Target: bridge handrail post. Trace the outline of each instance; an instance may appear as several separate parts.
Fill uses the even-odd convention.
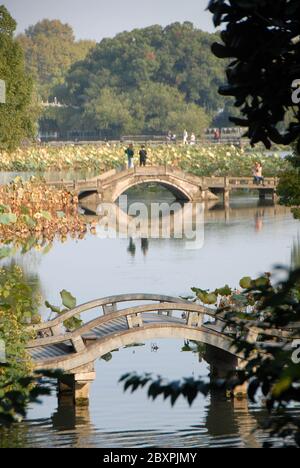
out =
[[[115,302],[110,304],[105,304],[102,306],[103,312],[104,315],[108,315],[110,313],[117,312],[118,310],[118,304],[119,303]]]
[[[63,331],[62,324],[58,324],[58,325],[50,327],[50,329],[52,336],[57,336],[61,335]]]
[[[71,341],[73,346],[76,353],[79,353],[86,350],[86,347],[83,340],[81,336],[76,336],[78,337],[72,337]]]
[[[202,313],[194,312],[188,312],[187,314],[187,318],[186,323],[188,327],[196,327],[201,328],[204,322],[204,316]]]
[[[225,190],[229,191],[231,186],[230,179],[232,179],[228,176],[225,176],[224,179],[224,186]]]
[[[224,321],[217,318],[216,319],[215,323],[216,327],[216,330],[220,332],[223,332],[226,327],[225,323]]]
[[[260,333],[260,330],[258,328],[254,327],[253,327],[249,329],[246,337],[246,341],[250,344],[254,344],[256,343]]]
[[[138,313],[139,314],[135,314],[127,315],[126,318],[128,326],[129,329],[138,328],[144,327],[143,326],[143,319],[142,314]]]
[[[97,182],[97,190],[99,193],[102,189],[102,182],[98,177]]]

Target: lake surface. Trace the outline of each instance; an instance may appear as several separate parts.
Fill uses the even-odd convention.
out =
[[[99,236],[88,235],[83,241],[68,240],[65,244],[56,241],[47,256],[33,250],[24,256],[18,255],[14,258],[28,273],[36,275],[44,298],[55,304],[60,304],[59,292],[64,288],[75,294],[78,304],[109,295],[140,292],[188,296],[193,285],[205,289],[214,289],[228,284],[233,287],[238,286],[240,278],[246,275],[255,276],[271,270],[274,264],[290,265],[295,259],[300,231],[300,222],[294,220],[289,210],[283,207],[273,206],[267,201],[263,206],[254,195],[244,194],[233,197],[229,211],[219,203],[206,209],[204,215],[204,244],[202,248],[191,250],[186,248],[186,239],[104,239]],[[260,431],[253,434],[253,429],[266,416],[258,405],[248,405],[246,401],[234,402],[218,395],[212,395],[208,398],[198,397],[192,408],[181,399],[174,408],[160,399],[154,402],[148,400],[145,391],[132,394],[123,392],[122,386],[118,382],[120,376],[129,371],[150,372],[174,379],[186,376],[208,376],[209,368],[205,361],[199,362],[198,354],[182,352],[183,341],[157,340],[136,348],[128,348],[114,353],[111,362],[101,360],[96,363],[97,378],[91,388],[90,409],[74,408],[67,406],[57,407],[56,395],[43,399],[42,404],[31,406],[26,422],[0,434],[0,446],[45,447],[187,447],[259,447],[268,436]],[[163,192],[154,196],[161,201],[171,201],[170,196]],[[135,192],[130,199],[131,203],[138,198]],[[49,317],[48,311],[43,310],[44,319]],[[149,201],[153,201],[154,195],[148,194]]]

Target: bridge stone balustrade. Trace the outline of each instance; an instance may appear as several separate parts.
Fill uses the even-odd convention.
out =
[[[80,199],[91,200],[97,203],[104,202],[115,203],[121,195],[131,188],[144,184],[159,184],[165,187],[171,191],[177,199],[192,202],[217,199],[219,194],[223,194],[226,205],[229,201],[230,194],[233,190],[242,189],[256,190],[261,198],[271,195],[274,201],[276,201],[276,192],[278,181],[276,178],[265,178],[264,183],[260,185],[255,184],[252,177],[199,177],[174,167],[168,166],[149,166],[147,167],[137,167],[132,169],[120,171],[114,170],[88,180],[48,182],[50,186],[63,187],[76,192]]]
[[[77,307],[48,322],[32,326],[33,330],[42,335],[47,330],[52,330],[51,336],[38,337],[29,343],[27,347],[29,353],[32,357],[35,369],[60,369],[64,371],[65,376],[60,383],[60,391],[71,393],[73,399],[81,404],[87,403],[90,384],[95,378],[94,364],[99,358],[116,349],[155,339],[174,339],[191,340],[202,343],[218,353],[215,362],[210,364],[216,369],[221,368],[222,355],[226,363],[232,366],[231,371],[245,364],[244,356],[237,352],[234,341],[237,336],[232,324],[228,325],[224,317],[220,314],[216,315],[212,309],[181,299],[166,296],[146,294],[130,294],[105,298],[90,302]],[[259,345],[258,338],[261,334],[281,340],[289,338],[289,332],[282,330],[269,330],[260,323],[249,321],[248,342]],[[96,309],[99,315],[72,332],[53,333],[68,319],[80,313],[83,319],[86,313]],[[130,307],[122,308],[123,304],[134,303]],[[240,324],[237,318],[236,325]]]

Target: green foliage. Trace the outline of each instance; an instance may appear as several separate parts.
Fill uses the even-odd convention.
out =
[[[140,124],[140,131],[144,131],[148,134],[152,134],[156,132],[165,134],[171,129],[176,133],[180,135],[185,127],[190,132],[194,130],[200,135],[209,124],[209,119],[201,107],[193,103],[187,103],[182,93],[175,88],[161,83],[149,83],[146,85],[141,85],[140,88],[133,92],[132,97],[134,103],[133,114],[143,119]]]
[[[58,307],[51,304],[47,301],[45,303],[46,307],[59,316],[66,312],[75,308],[77,302],[75,297],[73,297],[71,293],[63,289],[60,294],[64,308]],[[77,329],[83,325],[83,322],[78,315],[65,321],[64,324],[65,328],[69,331],[72,331]]]
[[[255,0],[250,0],[246,2],[228,2],[224,0],[210,0],[208,9],[213,13],[215,26],[224,26],[221,35],[222,43],[218,42],[214,43],[212,49],[215,55],[222,59],[234,59],[227,67],[227,85],[220,87],[220,94],[224,96],[232,96],[243,118],[235,116],[230,119],[237,125],[246,127],[248,135],[253,145],[262,141],[268,149],[272,143],[288,145],[294,143],[296,152],[291,161],[295,169],[282,175],[278,191],[282,203],[289,206],[300,206],[300,177],[299,173],[300,161],[299,155],[300,151],[300,105],[292,101],[293,82],[300,79],[300,50],[299,43],[296,39],[299,35],[299,25],[300,3],[294,0],[266,0],[262,2]],[[296,216],[300,217],[299,208],[294,211]]]
[[[222,108],[225,100],[217,94],[217,86],[222,84],[224,80],[222,67],[210,51],[210,46],[218,36],[202,32],[189,23],[175,23],[165,28],[155,26],[123,33],[112,39],[105,39],[95,47],[85,59],[73,65],[67,75],[65,84],[52,92],[62,101],[72,107],[72,128],[78,130],[101,130],[106,137],[118,137],[123,133],[152,133],[162,134],[170,130],[181,134],[185,127],[199,135],[208,124],[208,116]],[[48,121],[51,113],[54,125],[65,130],[71,129],[67,118],[69,112],[63,109],[49,112],[44,116]]]
[[[300,211],[298,207],[300,206],[300,156],[295,152],[292,156],[288,158],[291,165],[291,169],[283,173],[280,178],[278,189],[278,193],[280,197],[281,203],[287,206],[293,207],[293,211],[296,218],[300,218]]]
[[[11,213],[3,213],[1,214],[0,215],[0,224],[6,225],[13,224],[17,222],[17,216],[15,214]]]
[[[192,290],[196,295],[199,300],[203,303],[209,305],[215,305],[217,302],[218,298],[217,294],[213,293],[203,290],[197,288],[193,288]]]
[[[25,54],[26,70],[37,81],[38,91],[42,98],[46,101],[51,95],[51,90],[53,86],[57,86],[63,84],[65,76],[67,72],[72,64],[85,58],[90,49],[96,44],[92,41],[75,41],[72,28],[67,24],[63,24],[58,20],[49,20],[45,19],[30,27],[22,34],[17,37],[17,40],[23,49]]]
[[[251,277],[245,277],[240,280],[240,285],[243,289],[247,289],[251,288],[252,282],[252,281]]]
[[[290,171],[292,167],[289,162],[285,159],[274,149],[274,153],[267,155],[262,151],[256,150],[241,149],[234,146],[222,145],[204,146],[200,145],[190,146],[160,145],[147,148],[149,165],[170,165],[200,176],[221,176],[252,177],[254,162],[259,161],[263,165],[265,177],[277,177],[286,171]],[[76,169],[87,172],[87,177],[91,177],[87,171],[92,170],[101,173],[124,166],[124,155],[125,145],[116,144],[90,145],[43,146],[22,148],[13,153],[2,152],[0,159],[0,170],[9,171],[36,171]],[[136,147],[135,157],[138,157],[138,152]],[[185,114],[181,114],[183,119]]]
[[[0,424],[5,409],[4,404],[5,402],[6,409],[5,413],[14,418],[14,409],[11,408],[12,400],[19,403],[21,409],[25,401],[29,398],[30,385],[24,385],[24,381],[31,372],[31,362],[25,348],[27,341],[33,337],[27,330],[26,325],[40,322],[38,310],[40,303],[40,298],[39,285],[36,278],[26,276],[22,269],[13,264],[9,267],[0,268],[0,340],[5,343],[6,366],[0,366]],[[16,413],[21,414],[20,409]]]
[[[191,340],[185,340],[184,345],[181,350],[183,352],[192,352],[193,354],[197,354],[199,359],[202,359],[202,357],[205,353],[206,349],[205,350],[205,345],[199,342],[198,342]]]
[[[60,293],[61,296],[63,305],[69,309],[72,309],[76,307],[76,300],[68,291],[64,290]]]
[[[29,340],[34,338],[34,334],[28,330],[27,324],[36,324],[40,322],[39,307],[41,302],[39,281],[36,277],[26,275],[22,269],[14,264],[0,269],[0,339],[5,345],[5,363],[0,363],[0,427],[9,425],[25,417],[27,408],[29,403],[39,403],[39,396],[50,395],[53,385],[53,380],[61,377],[61,372],[44,371],[32,372],[32,365],[30,357],[27,353],[26,346]],[[65,305],[73,305],[76,300],[65,290],[61,294]]]
[[[6,8],[2,5],[0,8],[0,54],[1,58],[0,65],[0,78],[6,82],[6,104],[0,104],[0,149],[6,149],[11,150],[17,147],[23,139],[32,137],[36,134],[37,107],[34,102],[32,81],[25,72],[23,51],[21,47],[13,37],[16,26],[15,22],[11,17]]]
[[[9,426],[14,423],[19,421],[26,416],[26,412],[27,408],[30,403],[40,403],[40,396],[51,395],[54,384],[54,379],[61,377],[62,373],[58,371],[50,371],[40,370],[42,371],[34,372],[30,377],[20,377],[14,378],[13,382],[8,381],[4,383],[0,381],[0,426]],[[9,373],[9,366],[5,366],[6,371]],[[12,383],[15,389],[11,390]],[[0,366],[0,370],[4,368],[4,366]]]
[[[44,182],[33,177],[25,183],[19,176],[9,184],[0,186],[0,254],[1,258],[18,253],[25,254],[33,249],[46,253],[51,249],[55,236],[63,242],[68,234],[73,237],[83,238],[87,230],[86,222],[78,212],[78,198],[71,193],[65,190],[52,189],[46,186]],[[93,224],[90,231],[93,232]]]
[[[195,297],[200,300],[203,304],[208,305],[216,305],[222,297],[225,301],[232,300],[239,302],[239,296],[236,291],[231,288],[226,284],[223,288],[218,288],[214,291],[204,290],[197,288],[192,288],[193,293],[197,296]],[[258,284],[259,280],[252,281],[251,278],[243,278],[240,283],[241,287],[246,288],[250,287],[254,284]]]
[[[194,402],[198,394],[208,395],[209,391],[216,389],[232,391],[236,386],[248,383],[248,396],[254,402],[263,395],[264,399],[261,404],[265,405],[269,413],[269,419],[264,426],[264,430],[268,430],[273,439],[281,439],[283,446],[300,447],[300,423],[298,415],[290,416],[285,410],[290,404],[299,403],[300,399],[300,367],[293,358],[293,340],[299,339],[300,307],[300,270],[289,271],[280,268],[279,272],[287,274],[287,279],[277,284],[272,284],[269,273],[254,280],[247,276],[241,280],[241,287],[247,288],[237,294],[233,290],[231,296],[227,296],[230,288],[218,289],[219,293],[225,293],[224,297],[220,297],[219,306],[216,310],[216,318],[219,313],[226,322],[226,326],[236,330],[234,341],[237,352],[244,356],[247,364],[244,370],[239,372],[237,376],[228,375],[228,379],[220,380],[212,380],[209,384],[202,378],[197,379],[187,378],[179,381],[169,382],[161,377],[154,377],[150,374],[141,375],[129,373],[123,376],[120,381],[124,383],[124,390],[135,391],[148,385],[148,397],[154,400],[161,395],[173,405],[181,395],[190,405]],[[260,338],[255,343],[247,339],[249,331],[253,330],[253,325]],[[284,329],[290,333],[285,337],[279,332]],[[194,288],[194,292],[201,295],[204,291]],[[184,351],[189,350],[186,343]],[[237,307],[237,298],[241,307]]]
[[[300,173],[297,171],[289,171],[281,176],[280,181],[278,188],[278,193],[280,196],[283,204],[289,206],[300,206]]]
[[[292,102],[292,83],[299,78],[300,49],[298,41],[293,41],[299,34],[299,25],[300,5],[297,0],[266,0],[262,1],[254,0],[242,1],[210,0],[208,9],[212,12],[215,26],[222,26],[221,38],[223,43],[215,42],[212,48],[214,54],[221,59],[233,59],[227,68],[227,85],[220,88],[220,93],[224,96],[234,96],[236,107],[240,108],[243,118],[231,118],[236,125],[248,127],[248,134],[253,145],[261,141],[269,148],[272,142],[280,144],[289,144],[296,140],[300,150],[300,106]]]
[[[207,396],[210,389],[210,385],[199,380],[195,380],[194,378],[187,378],[180,380],[169,382],[161,377],[154,378],[151,374],[148,373],[141,376],[135,373],[129,373],[131,374],[126,374],[121,377],[120,382],[124,382],[124,391],[131,390],[132,393],[141,388],[142,389],[148,385],[148,397],[155,401],[159,396],[163,396],[164,400],[170,400],[173,407],[180,396],[184,397],[191,406],[199,393],[203,394]]]

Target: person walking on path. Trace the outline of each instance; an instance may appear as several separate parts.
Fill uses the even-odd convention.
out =
[[[183,139],[183,144],[186,145],[188,144],[188,134],[187,130],[184,130]]]
[[[128,162],[128,169],[134,168],[133,167],[133,163],[134,153],[133,144],[130,144],[126,150],[125,151],[126,156],[127,154]]]
[[[140,161],[140,167],[145,167],[147,162],[147,152],[144,145],[141,148],[140,153],[139,151]]]

